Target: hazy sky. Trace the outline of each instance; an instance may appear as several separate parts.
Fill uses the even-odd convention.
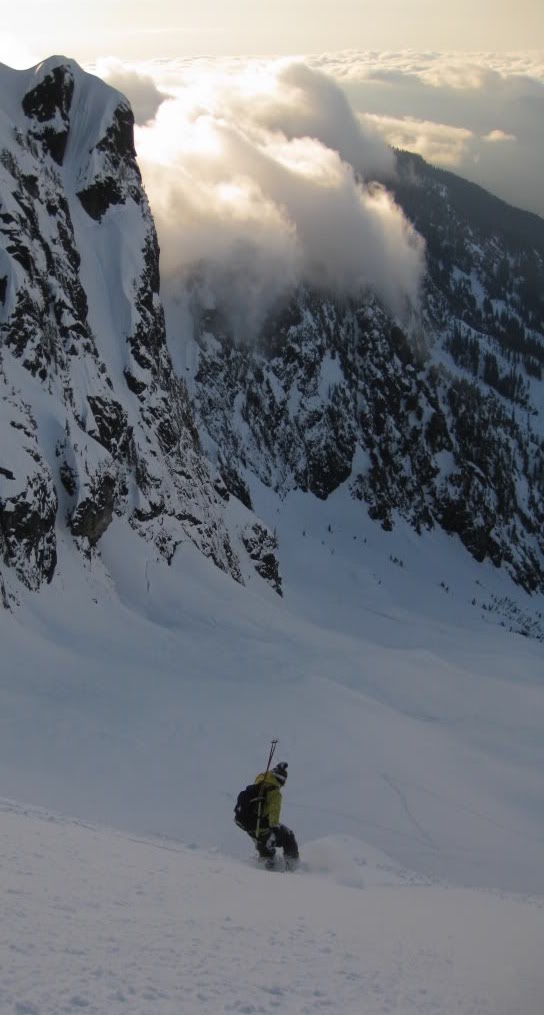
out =
[[[0,59],[7,63],[10,44],[14,57],[28,53],[32,62],[58,51],[84,62],[110,54],[123,59],[139,59],[151,56],[174,57],[193,55],[216,55],[312,53],[337,49],[444,49],[500,51],[544,46],[544,3],[540,0],[339,0],[276,0],[272,3],[257,3],[253,0],[198,0],[189,4],[174,0],[39,0],[24,0],[10,4],[9,15],[1,28],[10,35],[0,50]]]

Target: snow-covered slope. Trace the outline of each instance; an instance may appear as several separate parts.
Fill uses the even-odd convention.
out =
[[[160,558],[150,563],[146,543],[116,519],[100,541],[109,580],[93,564],[83,584],[77,559],[63,545],[58,577],[38,595],[26,591],[17,613],[1,612],[0,761],[4,794],[134,830],[159,833],[240,856],[247,855],[249,843],[231,820],[236,793],[263,765],[269,739],[276,735],[291,770],[282,819],[296,830],[304,854],[305,843],[332,834],[355,835],[414,870],[464,884],[544,892],[544,848],[543,763],[544,693],[541,643],[509,632],[487,604],[507,591],[507,577],[473,562],[463,570],[454,541],[436,533],[426,555],[408,528],[373,541],[370,519],[366,542],[352,539],[358,504],[328,532],[329,504],[316,501],[312,516],[301,493],[278,516],[278,536],[286,561],[286,592],[282,600],[264,583],[245,589],[212,565],[190,543],[179,548],[170,567]],[[391,547],[404,554],[404,568],[390,560]]]
[[[544,910],[541,901],[424,884],[359,843],[350,866],[342,840],[311,844],[309,870],[283,875],[259,871],[216,854],[190,850],[175,841],[135,838],[0,800],[3,893],[0,938],[0,1010],[21,1015],[84,1011],[105,1015],[130,1011],[132,1015],[216,1015],[220,1012],[299,1015],[333,1011],[348,1015],[377,1015],[386,1011],[412,1015],[470,1015],[541,1015],[544,990],[541,956],[544,945]]]

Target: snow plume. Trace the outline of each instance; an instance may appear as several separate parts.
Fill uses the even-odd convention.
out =
[[[376,133],[362,127],[339,87],[322,73],[296,63],[253,63],[224,70],[198,65],[187,68],[170,101],[162,103],[153,122],[136,131],[136,145],[161,244],[163,285],[172,296],[184,275],[197,263],[210,306],[220,305],[238,337],[253,338],[268,314],[298,284],[307,284],[338,295],[356,294],[372,286],[398,316],[416,301],[423,260],[423,244],[387,191],[371,181],[374,176],[393,172],[393,155]]]

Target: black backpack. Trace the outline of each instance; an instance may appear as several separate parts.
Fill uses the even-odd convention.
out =
[[[259,802],[264,803],[269,788],[260,784],[250,784],[238,794],[237,801],[234,810],[234,819],[236,824],[246,832],[252,832],[256,831],[259,809]]]

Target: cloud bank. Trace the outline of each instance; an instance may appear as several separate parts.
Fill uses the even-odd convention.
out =
[[[326,72],[342,87],[363,124],[370,125],[389,143],[417,152],[435,164],[453,170],[486,188],[513,205],[544,215],[544,190],[541,177],[544,154],[544,52],[528,53],[422,53],[347,53],[326,55],[310,60],[311,65]]]
[[[221,304],[239,337],[252,337],[278,302],[298,284],[307,284],[338,295],[354,294],[371,286],[395,314],[402,316],[417,299],[424,258],[423,244],[389,194],[372,179],[394,172],[394,156],[372,126],[360,123],[341,88],[323,73],[299,62],[254,62],[236,67],[185,66],[177,79],[170,74],[167,86],[146,75],[126,74],[113,67],[104,76],[136,102],[141,124],[166,86],[171,96],[160,105],[153,120],[135,130],[139,161],[159,233],[163,284],[172,292],[197,263],[211,304]]]

